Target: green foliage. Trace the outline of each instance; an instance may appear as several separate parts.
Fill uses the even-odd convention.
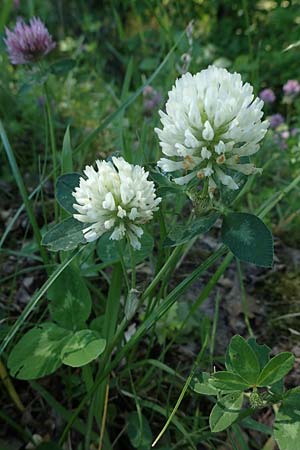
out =
[[[300,400],[300,390],[298,387],[287,392],[283,399],[282,403],[277,411],[274,426],[274,435],[280,450],[296,450],[299,448],[300,438],[300,414],[299,410]]]
[[[56,371],[61,364],[60,353],[70,337],[70,332],[52,323],[44,323],[26,333],[14,347],[8,359],[8,367],[12,375],[17,378],[25,380],[39,378],[50,374]]]
[[[238,418],[243,402],[243,393],[238,392],[234,392],[225,396],[218,400],[211,412],[209,420],[210,427],[212,432],[218,432],[222,431],[227,428]]]
[[[171,181],[169,177],[167,175],[163,175],[162,173],[154,170],[150,172],[151,179],[156,183],[157,187],[156,191],[158,196],[162,196],[163,197],[167,196],[171,194],[175,194],[179,195],[184,193],[184,189],[183,186],[178,185]]]
[[[218,389],[214,387],[210,384],[210,374],[206,372],[203,372],[193,378],[191,382],[190,386],[196,393],[204,395],[217,395],[218,393]]]
[[[106,343],[105,339],[102,339],[97,332],[87,329],[75,332],[74,333],[67,329],[60,327],[53,323],[48,322],[40,325],[27,332],[14,347],[8,358],[8,367],[12,375],[17,378],[25,380],[29,380],[43,377],[54,372],[60,367],[62,363],[74,367],[82,367],[102,354],[105,349]]]
[[[259,376],[257,383],[258,386],[267,386],[272,385],[276,383],[284,377],[292,368],[294,364],[295,359],[292,353],[284,352],[277,355],[270,360],[265,366]]]
[[[110,233],[105,233],[99,240],[97,244],[97,253],[100,259],[104,262],[108,264],[113,264],[119,261],[121,257],[120,254],[121,253],[124,259],[125,264],[127,267],[131,267],[131,258],[130,254],[129,243],[125,243],[124,241],[114,241],[110,239]],[[141,248],[138,250],[132,250],[133,258],[135,264],[139,263],[149,256],[152,252],[154,244],[154,240],[151,234],[144,232],[140,240],[141,244]]]
[[[50,300],[50,305],[49,305],[52,318],[58,325],[71,330],[77,330],[84,325],[90,315],[92,304],[90,293],[78,270],[73,267],[67,267],[61,274],[52,285],[48,292],[48,297]]]
[[[127,420],[127,430],[128,436],[133,447],[139,450],[150,450],[152,441],[153,441],[153,437],[151,429],[149,424],[146,418],[142,415],[135,412],[133,412],[128,415]]]
[[[89,291],[80,275],[78,270],[73,267],[67,267],[57,278],[50,287],[48,294],[50,301],[50,311],[52,318],[57,324],[49,322],[40,325],[28,331],[15,346],[9,356],[8,366],[13,376],[22,379],[35,379],[51,374],[60,367],[62,363],[74,367],[84,366],[102,354],[106,346],[106,340],[102,338],[95,325],[90,329],[86,329],[86,322],[90,316],[92,303]]]
[[[238,335],[232,338],[229,347],[229,357],[231,362],[231,366],[234,372],[236,373],[250,385],[256,383],[258,376],[260,372],[260,365],[257,357],[255,353],[245,339]]]
[[[182,318],[188,316],[195,293],[186,290],[203,272],[196,270],[186,279],[187,268],[196,262],[186,251],[190,240],[208,232],[215,220],[227,210],[258,212],[284,243],[295,248],[300,241],[299,226],[299,190],[285,192],[290,180],[296,180],[299,173],[299,135],[291,133],[299,127],[299,96],[287,105],[283,100],[282,85],[289,79],[298,79],[299,41],[299,15],[296,2],[228,1],[158,2],[130,0],[101,3],[100,15],[98,2],[59,2],[59,8],[54,8],[52,2],[16,2],[5,0],[0,15],[0,28],[12,27],[17,17],[42,16],[57,45],[55,51],[45,57],[41,65],[11,67],[2,38],[0,43],[1,61],[0,112],[28,188],[39,228],[45,220],[44,252],[70,251],[86,243],[82,231],[87,225],[70,218],[52,227],[48,225],[53,218],[52,187],[48,181],[53,169],[49,152],[49,120],[44,117],[43,84],[47,81],[57,149],[57,182],[55,189],[58,202],[64,210],[54,219],[63,219],[75,213],[72,193],[79,184],[80,171],[85,163],[91,164],[96,158],[106,158],[115,150],[131,162],[153,167],[161,153],[153,130],[158,124],[158,108],[164,109],[164,99],[149,116],[144,110],[143,84],[149,84],[164,98],[181,72],[182,58],[191,54],[189,70],[192,74],[212,63],[241,73],[242,78],[252,84],[256,94],[266,86],[275,89],[276,103],[264,106],[266,116],[279,112],[286,117],[283,129],[270,131],[262,149],[253,159],[257,166],[265,168],[263,177],[249,177],[237,172],[230,173],[241,189],[233,191],[218,183],[215,206],[219,212],[207,214],[206,204],[192,205],[196,213],[205,209],[205,216],[198,217],[187,225],[191,205],[187,200],[188,186],[177,186],[170,177],[154,169],[150,174],[163,201],[161,223],[148,224],[140,252],[133,252],[135,264],[139,265],[133,291],[130,285],[132,271],[128,243],[110,241],[108,232],[97,243],[86,245],[77,257],[72,252],[72,265],[52,283],[66,258],[65,254],[49,254],[49,280],[39,289],[38,283],[44,276],[30,258],[40,262],[29,233],[22,237],[35,249],[28,255],[22,247],[26,268],[17,265],[16,273],[3,283],[4,305],[0,312],[0,342],[4,337],[3,351],[19,332],[19,340],[9,355],[8,365],[11,375],[21,379],[33,379],[51,374],[64,363],[75,368],[90,363],[91,370],[61,369],[52,382],[31,384],[30,392],[44,390],[43,406],[48,405],[63,425],[55,430],[55,439],[61,433],[59,444],[48,442],[37,446],[42,450],[69,447],[87,449],[98,446],[99,430],[91,408],[97,409],[98,417],[105,397],[101,387],[110,386],[103,449],[111,445],[118,450],[127,446],[141,450],[150,450],[153,439],[172,410],[173,402],[189,364],[190,353],[186,353],[182,364],[182,353],[209,332],[199,318],[204,312],[199,307],[182,328]],[[265,445],[250,434],[243,438],[249,427],[270,437],[272,430],[260,422],[258,409],[275,406],[274,436],[281,450],[297,450],[300,438],[299,389],[285,392],[284,377],[293,365],[294,358],[289,352],[270,358],[271,348],[237,335],[229,345],[224,370],[214,373],[203,372],[194,377],[190,385],[194,392],[209,397],[198,402],[186,398],[184,405],[172,419],[158,449],[214,447],[223,439],[230,448],[256,448]],[[229,212],[223,221],[222,240],[238,259],[264,267],[271,267],[273,259],[272,237],[269,231],[258,218],[249,214]],[[0,191],[4,196],[4,233],[0,243],[3,263],[9,251],[20,251],[22,229],[16,229],[23,209],[10,185],[16,182],[4,160],[0,170],[4,181]],[[124,259],[130,287],[120,279],[122,295],[111,296],[116,308],[116,321],[105,316],[112,265],[120,261],[120,251]],[[18,270],[33,274],[35,294],[14,323],[16,313],[24,306],[19,304],[19,285],[24,286]],[[226,267],[221,265],[202,290],[203,277],[198,281],[201,292],[195,307],[206,299]],[[25,426],[9,416],[8,426],[23,438],[25,447],[33,430],[30,423]],[[106,349],[103,330],[109,330],[115,340],[113,353],[103,366],[101,356]],[[209,370],[223,362],[223,355],[215,356],[212,351],[200,361],[201,370]],[[178,37],[192,17],[194,28],[192,46],[186,35],[173,47]],[[104,380],[96,394],[85,396],[85,389],[96,384],[105,371],[114,374]],[[28,408],[22,389],[28,384],[16,382],[15,388]],[[53,320],[36,326],[22,335],[22,330],[41,320]],[[215,256],[202,266],[210,270],[217,261]],[[212,433],[207,430],[207,407],[213,408],[209,421]],[[227,437],[213,435],[232,426]],[[177,350],[170,356],[169,343],[174,341]],[[132,327],[138,329],[126,344]],[[280,137],[283,131],[291,134],[287,140]],[[55,385],[65,388],[57,396]],[[138,299],[142,311],[135,315]],[[121,322],[127,324],[125,340]],[[15,209],[17,213],[11,218],[5,216]],[[35,402],[33,412],[38,417],[38,406]],[[1,359],[6,365],[6,353],[1,353]],[[87,285],[79,273],[88,277]],[[217,236],[218,224],[211,234]],[[72,147],[69,128],[72,124]],[[253,411],[257,420],[249,419]],[[8,399],[4,384],[4,400]],[[137,411],[128,415],[135,405]],[[6,238],[7,248],[1,247]]]
[[[60,251],[67,251],[75,249],[80,244],[85,244],[86,242],[83,233],[83,229],[86,228],[86,224],[78,221],[72,217],[70,217],[59,223],[50,228],[50,230],[43,236],[42,243],[45,246],[51,251],[57,252]]]
[[[263,369],[266,364],[268,363],[270,356],[271,349],[265,344],[261,344],[263,345],[257,343],[255,338],[249,338],[247,342],[248,344],[252,349],[255,353],[258,359],[260,365],[260,369]]]
[[[214,387],[222,391],[240,391],[248,389],[250,386],[250,384],[237,374],[231,372],[225,371],[221,371],[214,374],[210,382]]]
[[[288,394],[284,394],[282,388],[278,384],[291,369],[294,362],[294,357],[291,353],[285,352],[279,354],[271,359],[269,358],[270,350],[267,346],[258,344],[254,338],[251,338],[247,341],[239,335],[235,335],[231,340],[226,353],[226,365],[227,371],[219,371],[212,374],[202,373],[198,376],[194,377],[191,383],[191,388],[197,393],[204,395],[217,395],[217,402],[210,413],[210,426],[212,432],[219,432],[229,427],[233,422],[237,420],[242,411],[243,399],[248,398],[251,409],[257,409],[265,407],[268,403],[275,403],[282,400],[283,405]],[[267,391],[257,389],[267,387]]]
[[[236,257],[243,261],[252,263],[262,267],[271,267],[273,263],[273,241],[271,232],[259,218],[251,214],[245,213],[228,213],[224,218],[222,226],[222,239]]]
[[[201,234],[208,232],[210,228],[214,225],[219,216],[219,213],[212,213],[208,215],[200,218],[193,219],[189,224],[183,225],[175,225],[169,232],[165,240],[164,245],[167,246],[176,246],[187,242]]]
[[[61,176],[57,179],[56,190],[56,197],[58,202],[62,208],[69,213],[72,214],[76,213],[76,211],[73,207],[75,200],[71,193],[75,190],[75,188],[79,186],[79,182],[81,175],[78,173],[68,173]]]
[[[62,59],[58,61],[51,64],[49,68],[50,72],[55,75],[59,76],[68,74],[76,65],[76,61],[72,59],[68,58],[69,59]]]
[[[105,339],[100,338],[98,333],[94,331],[86,329],[87,330],[83,330],[75,332],[63,348],[61,352],[61,358],[63,363],[72,367],[80,367],[85,365],[95,359],[102,354],[105,349],[106,343]]]

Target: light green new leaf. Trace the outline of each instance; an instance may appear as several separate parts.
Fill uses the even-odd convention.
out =
[[[72,367],[80,367],[85,365],[95,359],[102,354],[105,349],[106,345],[106,340],[99,337],[99,334],[96,332],[91,330],[85,329],[77,332],[71,337],[63,348],[61,352],[61,357],[63,363]]]
[[[236,420],[240,413],[243,402],[243,393],[237,392],[225,396],[217,402],[211,412],[209,420],[210,427],[212,432],[218,432],[222,431],[227,428]]]
[[[71,217],[54,226],[45,234],[42,240],[42,244],[48,247],[49,251],[68,251],[76,248],[80,244],[87,244],[83,234],[83,229],[87,227],[86,223],[80,222]]]
[[[74,192],[75,188],[79,186],[79,182],[81,175],[78,173],[69,173],[62,175],[57,179],[56,188],[56,198],[61,207],[66,211],[71,214],[77,213],[72,204],[76,203],[75,199],[72,194]]]
[[[224,217],[221,232],[222,240],[237,258],[243,261],[252,263],[262,267],[271,267],[273,263],[273,240],[271,232],[261,220],[254,215],[246,213],[230,213]]]
[[[206,395],[216,395],[218,394],[218,390],[209,383],[210,378],[210,374],[205,372],[203,372],[193,377],[191,382],[190,385],[191,389],[193,389],[196,393]]]
[[[60,354],[62,349],[72,334],[68,331],[52,323],[45,323],[32,329],[25,334],[15,346],[9,356],[8,361],[8,367],[12,375],[17,378],[27,380],[39,378],[43,377],[52,373],[62,364]]]
[[[280,449],[281,450],[300,450],[300,388],[295,388],[287,393],[276,415],[274,426],[274,436]]]
[[[232,367],[235,373],[241,376],[247,383],[251,384],[255,384],[260,373],[260,364],[258,359],[254,351],[244,338],[238,335],[236,335],[231,339],[228,352]]]
[[[209,381],[210,385],[211,385],[217,389],[224,391],[241,391],[245,390],[249,388],[249,384],[242,378],[237,374],[226,371],[219,371],[212,375]]]
[[[150,450],[153,437],[151,429],[149,424],[147,420],[142,414],[139,419],[139,415],[135,412],[133,412],[128,415],[127,422],[127,430],[129,439],[133,447],[139,450]]]
[[[68,267],[54,282],[48,292],[48,297],[50,300],[50,310],[52,318],[55,321],[61,326],[72,330],[76,330],[82,326],[88,319],[91,311],[92,303],[90,293],[84,281],[81,277],[79,271],[72,267]]]
[[[257,385],[262,387],[269,386],[274,384],[283,378],[292,368],[294,364],[295,359],[293,354],[289,352],[282,352],[271,359],[264,368],[261,373],[257,382]]]
[[[189,241],[195,237],[201,234],[208,232],[210,228],[211,228],[219,217],[219,213],[212,213],[207,216],[201,217],[194,220],[190,223],[186,225],[176,225],[168,234],[164,243],[165,246],[176,246],[184,243]]]

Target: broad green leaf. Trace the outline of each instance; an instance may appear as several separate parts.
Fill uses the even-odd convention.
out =
[[[196,393],[206,395],[217,395],[218,391],[215,387],[211,386],[209,382],[210,378],[210,374],[205,372],[202,372],[194,377],[191,382],[190,385],[191,389],[193,389]]]
[[[262,387],[267,386],[273,385],[284,377],[293,367],[295,359],[293,354],[289,352],[282,352],[271,359],[264,368],[261,373],[258,380],[257,385]]]
[[[273,262],[273,240],[271,232],[261,220],[254,215],[246,213],[230,213],[224,217],[221,232],[222,240],[229,248],[238,259],[255,264],[262,267],[271,267]]]
[[[270,358],[270,354],[271,350],[267,345],[263,344],[262,345],[257,343],[255,338],[249,338],[247,342],[249,342],[248,343],[255,353],[259,361],[260,365],[260,369],[263,369],[264,367],[268,362]]]
[[[49,322],[40,325],[32,329],[25,334],[15,346],[9,356],[8,361],[8,367],[12,375],[17,378],[26,380],[40,378],[53,373],[62,364],[60,354],[62,349],[67,342],[71,335],[69,331]]]
[[[216,404],[212,410],[210,416],[209,420],[210,428],[212,432],[219,432],[224,430],[230,426],[238,417],[242,407],[243,401],[243,393],[235,392],[236,393],[229,394],[220,399]]]
[[[48,292],[48,297],[50,300],[50,312],[53,320],[63,327],[72,330],[76,330],[84,324],[90,316],[92,304],[90,293],[78,270],[72,267],[67,267],[55,281],[50,288]]]
[[[75,188],[79,186],[79,182],[81,175],[78,173],[68,173],[61,176],[57,179],[56,188],[56,198],[61,207],[65,209],[68,213],[73,214],[77,211],[73,208],[73,204],[76,203],[75,199],[71,193],[74,192]]]
[[[83,230],[88,224],[80,222],[71,217],[54,226],[45,234],[42,240],[42,244],[48,247],[49,251],[67,251],[75,249],[79,244],[85,244],[87,243],[84,237]]]
[[[165,246],[176,246],[184,243],[189,241],[195,237],[199,235],[207,232],[214,224],[219,216],[218,212],[209,214],[209,215],[195,219],[190,223],[186,225],[176,225],[168,234],[164,243]]]
[[[259,361],[254,351],[244,338],[236,334],[231,340],[229,346],[229,355],[232,367],[235,373],[241,376],[247,383],[251,384],[255,384],[260,373],[260,366]]]
[[[103,262],[110,264],[112,264],[120,260],[120,250],[123,256],[126,267],[131,267],[130,252],[128,247],[129,243],[125,245],[124,239],[123,241],[114,241],[110,239],[110,233],[105,233],[99,240],[97,246],[97,253]],[[153,249],[154,244],[154,240],[152,236],[145,231],[141,238],[141,250],[133,250],[133,255],[135,264],[138,264],[151,254]]]
[[[210,385],[211,385],[217,389],[224,391],[241,391],[245,390],[249,388],[249,384],[242,378],[237,374],[225,371],[219,371],[212,375],[209,381]]]
[[[127,420],[127,431],[129,439],[133,447],[139,450],[150,450],[153,439],[153,437],[151,429],[147,419],[142,415],[140,420],[138,414],[135,412],[133,412],[128,415]]]
[[[91,330],[86,329],[78,331],[71,337],[63,348],[61,352],[61,357],[63,363],[72,367],[80,367],[85,365],[95,359],[102,354],[105,349],[106,345],[106,340],[99,337],[99,334]]]
[[[296,388],[287,392],[287,393],[276,415],[274,426],[274,436],[276,440],[280,450],[300,450],[300,389]]]

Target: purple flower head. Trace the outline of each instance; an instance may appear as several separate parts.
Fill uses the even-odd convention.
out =
[[[284,131],[280,133],[280,134],[282,138],[283,139],[285,140],[289,138],[290,136],[290,132],[287,130]]]
[[[4,40],[12,64],[25,64],[37,61],[54,49],[55,45],[56,45],[44,24],[39,18],[33,17],[30,21],[28,26],[23,19],[18,19],[13,32],[6,28],[6,36]]]
[[[273,103],[276,99],[276,97],[272,89],[266,88],[260,92],[259,97],[266,103]]]
[[[275,129],[280,126],[280,125],[284,123],[284,118],[281,114],[277,113],[269,117],[270,127],[270,128]]]
[[[146,86],[144,89],[143,93],[144,97],[144,104],[143,102],[144,109],[144,113],[147,115],[151,115],[152,113],[155,109],[160,103],[162,99],[162,98],[161,94],[150,86]]]
[[[300,91],[300,83],[296,80],[288,80],[287,83],[284,84],[283,88],[284,94],[289,96],[293,96],[297,95]]]
[[[299,128],[292,128],[290,131],[292,137],[294,137],[298,135],[300,130]]]
[[[153,94],[154,90],[152,86],[148,85],[144,88],[143,93],[144,97],[151,97]]]

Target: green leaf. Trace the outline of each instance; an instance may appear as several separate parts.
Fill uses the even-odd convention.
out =
[[[73,173],[73,151],[71,143],[70,129],[70,125],[68,125],[65,134],[64,133],[63,143],[61,155],[61,170],[62,174],[69,173]]]
[[[76,203],[75,199],[72,194],[75,188],[79,186],[79,182],[81,175],[78,173],[68,173],[59,177],[56,184],[56,198],[61,207],[66,211],[72,214],[76,213],[76,211],[73,207],[73,204]]]
[[[92,302],[89,290],[88,289],[78,270],[72,267],[67,267],[53,283],[48,292],[48,297],[50,300],[50,312],[53,320],[63,327],[68,329],[75,330],[82,327],[89,317],[91,312]]]
[[[8,361],[8,367],[12,375],[17,378],[26,380],[39,378],[54,373],[61,364],[60,352],[72,334],[68,331],[52,323],[44,323],[32,329],[25,334],[15,346],[9,356]]]
[[[99,334],[91,330],[85,329],[77,332],[71,337],[63,348],[61,352],[61,357],[63,363],[72,367],[80,367],[85,365],[95,359],[102,354],[105,349],[106,345],[106,340],[99,337]]]
[[[270,354],[271,350],[267,345],[263,344],[261,345],[257,343],[255,338],[249,338],[247,342],[249,342],[248,343],[255,353],[259,361],[260,365],[260,369],[263,369],[264,367],[268,362],[270,358]]]
[[[213,213],[206,216],[198,218],[194,220],[189,224],[185,225],[177,225],[171,229],[166,238],[164,244],[166,246],[176,246],[184,243],[189,241],[195,237],[199,235],[207,232],[214,224],[219,217],[219,213]]]
[[[211,386],[209,382],[210,378],[210,374],[205,372],[202,372],[194,377],[191,382],[190,385],[191,389],[193,389],[196,393],[206,395],[217,395],[218,391],[215,387]]]
[[[293,367],[295,359],[293,354],[289,352],[282,352],[271,359],[264,368],[261,373],[257,382],[257,385],[262,387],[267,386],[273,385],[285,376]]]
[[[259,361],[254,351],[244,338],[238,335],[236,335],[231,339],[229,347],[229,355],[232,367],[235,373],[242,377],[245,381],[251,385],[255,384],[260,373],[260,366]]]
[[[58,224],[53,226],[44,236],[42,240],[42,244],[48,247],[49,251],[67,251],[75,249],[79,244],[85,244],[87,243],[84,237],[83,230],[88,224],[80,222],[71,217]]]
[[[222,240],[229,248],[234,255],[241,260],[255,264],[262,267],[271,267],[273,262],[273,240],[271,232],[259,218],[251,214],[245,213],[230,213],[224,217],[221,232]]]
[[[218,183],[219,191],[220,193],[221,203],[225,205],[232,205],[232,204],[241,191],[248,179],[248,176],[236,171],[234,171],[228,170],[228,175],[230,175],[238,186],[239,186],[239,189],[235,190],[230,189],[222,184],[223,183]],[[247,163],[251,160],[247,157],[243,157],[241,163]]]
[[[274,436],[276,440],[280,450],[298,450],[300,446],[300,390],[298,387],[287,392],[286,396],[283,401],[276,415],[274,426]]]
[[[146,418],[142,415],[140,421],[139,415],[135,412],[133,412],[128,415],[127,422],[127,430],[129,439],[133,447],[139,450],[150,450],[153,438],[152,432],[149,424]]]
[[[249,388],[249,384],[242,378],[237,374],[226,371],[219,371],[212,375],[209,381],[211,385],[217,389],[224,391],[241,391],[245,390]]]
[[[222,431],[227,428],[236,420],[240,413],[243,402],[243,393],[236,392],[225,396],[217,402],[211,412],[209,420],[210,427],[212,432],[218,432]]]
[[[110,233],[105,233],[99,240],[97,246],[97,253],[99,257],[104,263],[112,264],[120,260],[120,251],[122,251],[123,256],[126,267],[131,267],[130,251],[128,247],[129,244],[125,244],[125,240],[119,241],[114,241],[110,239]],[[145,231],[140,240],[141,244],[141,250],[133,250],[133,257],[136,265],[142,261],[151,254],[154,246],[154,240],[152,236]]]
[[[97,332],[102,336],[103,334],[105,319],[105,314],[101,315],[92,320],[89,327],[90,329]]]
[[[159,172],[154,171],[150,171],[150,176],[152,180],[156,183],[157,187],[156,192],[158,196],[165,196],[169,194],[175,194],[179,195],[184,193],[184,189],[182,186],[178,185],[172,181],[171,181],[167,175],[164,175]]]

